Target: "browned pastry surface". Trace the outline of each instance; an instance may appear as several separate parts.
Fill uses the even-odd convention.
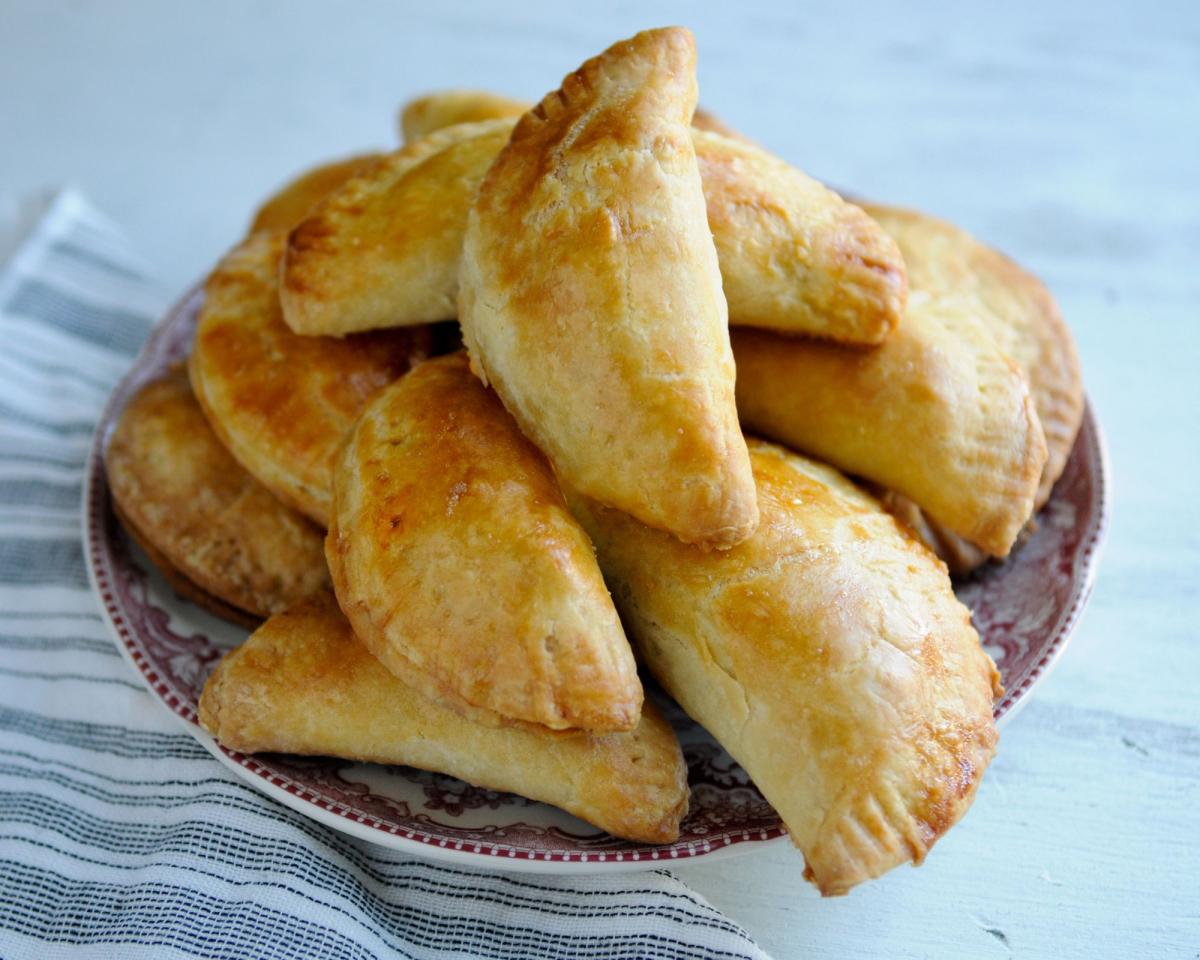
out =
[[[382,393],[364,411],[335,465],[335,510],[326,545],[338,600],[360,637],[391,671],[426,695],[485,723],[525,722],[555,729],[628,730],[637,724],[643,696],[633,657],[586,536],[568,511],[549,463],[522,434],[496,397],[471,374],[464,353],[426,362]]]
[[[665,843],[675,840],[688,803],[686,769],[674,731],[648,702],[636,727],[628,733],[559,734],[523,728],[479,725],[423,697],[383,667],[359,642],[329,593],[322,593],[271,618],[239,648],[225,657],[205,686],[198,715],[202,726],[228,748],[244,752],[277,752],[328,756],[411,766],[453,775],[487,788],[513,792],[560,807],[610,833],[634,841]]]
[[[256,213],[251,226],[251,232],[266,230],[289,230],[301,222],[318,202],[352,176],[362,173],[381,158],[382,154],[364,154],[321,165],[305,172],[286,184],[263,203]]]
[[[488,166],[507,141],[514,121],[500,118],[487,123],[446,128],[395,153],[347,183],[316,208],[292,236],[286,259],[282,297],[286,321],[300,333],[337,335],[359,330],[452,318],[468,208]],[[894,241],[860,209],[790,165],[746,141],[696,129],[692,136],[732,324],[762,327],[854,343],[877,344],[895,327],[904,309],[906,286],[904,263]]]
[[[223,259],[208,279],[189,365],[192,387],[214,430],[239,462],[279,498],[321,524],[327,523],[330,504],[330,465],[341,440],[369,398],[428,354],[430,340],[427,328],[386,331],[342,339],[297,336],[283,323],[278,300],[278,270],[285,236],[277,231],[252,234]]]
[[[280,296],[286,322],[297,333],[336,335],[385,327],[421,324],[455,317],[459,262],[470,203],[489,165],[507,141],[514,121],[502,120],[448,127],[408,145],[346,183],[322,202],[290,234],[283,268]]]
[[[172,583],[193,600],[183,583],[246,614],[265,618],[328,582],[320,531],[300,515],[279,502],[232,458],[211,430],[193,396],[183,369],[178,369],[146,386],[133,398],[122,413],[105,454],[107,476],[119,517]],[[171,579],[174,570],[183,581]]]
[[[626,624],[647,665],[672,696],[730,752],[780,814],[807,862],[806,874],[824,894],[839,894],[906,861],[920,862],[932,846],[967,810],[998,740],[991,710],[999,678],[940,562],[867,495],[834,470],[760,441],[750,441],[762,519],[753,537],[725,552],[702,552],[585,498],[570,495],[570,502],[594,541],[600,562]]]

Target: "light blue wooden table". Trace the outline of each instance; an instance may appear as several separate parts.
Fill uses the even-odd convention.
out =
[[[365,0],[335,11],[322,3],[177,5],[56,1],[0,4],[0,131],[0,213],[63,181],[75,182],[129,230],[174,289],[192,282],[239,233],[253,204],[289,172],[329,155],[392,142],[394,109],[408,95],[443,85],[479,85],[535,98],[586,56],[640,27],[676,21],[699,35],[702,100],[734,125],[817,176],[879,199],[913,205],[956,221],[1016,257],[1049,281],[1078,337],[1089,391],[1110,441],[1115,495],[1111,530],[1091,608],[1058,669],[1009,727],[971,813],[917,871],[904,869],[839,901],[822,902],[801,879],[801,859],[784,846],[741,859],[679,867],[680,875],[748,928],[777,957],[1197,957],[1200,951],[1200,470],[1200,5],[1194,2],[939,4],[619,4],[572,9],[559,3],[398,5]]]

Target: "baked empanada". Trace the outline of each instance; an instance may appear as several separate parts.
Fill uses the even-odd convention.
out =
[[[940,524],[995,556],[1005,556],[1030,515],[1046,455],[1045,442],[1027,386],[1018,369],[975,324],[962,321],[959,304],[912,287],[905,319],[884,343],[868,351],[741,328],[731,332],[738,367],[737,398],[743,426],[908,497]]]
[[[940,563],[871,498],[834,470],[754,439],[750,444],[762,519],[753,537],[726,552],[702,552],[587,499],[570,494],[570,502],[593,539],[602,568],[626,623],[647,665],[672,696],[730,752],[780,814],[806,860],[806,875],[825,895],[838,894],[909,859],[919,864],[934,843],[965,813],[998,741],[992,708],[999,677]]]
[[[601,735],[549,733],[515,727],[484,727],[424,698],[382,666],[355,637],[331,596],[324,592],[270,619],[242,645],[224,658],[206,684],[199,706],[200,724],[228,748],[244,752],[271,752],[320,755],[417,767],[456,776],[483,787],[513,792],[558,806],[616,836],[641,842],[666,843],[675,840],[688,803],[686,770],[676,736],[660,714],[647,702],[637,726],[630,732]]]
[[[688,30],[669,28],[643,32],[589,61],[521,119],[483,181],[469,217],[460,275],[459,317],[475,371],[494,387],[506,406],[567,482],[587,494],[686,541],[724,547],[744,539],[758,522],[753,484],[734,404],[734,366],[728,338],[726,305],[688,125],[696,102],[694,42]]]
[[[319,204],[290,234],[281,275],[280,299],[287,324],[297,333],[336,335],[391,326],[421,324],[455,317],[459,262],[470,203],[490,163],[507,141],[513,121],[503,120],[449,127],[409,145],[379,162],[364,176],[353,178]]]
[[[430,339],[427,328],[383,331],[344,339],[305,337],[293,333],[282,320],[278,299],[278,269],[284,243],[283,233],[263,231],[251,235],[223,259],[207,281],[189,365],[190,376],[197,398],[215,431],[237,460],[275,495],[319,523],[327,523],[330,503],[330,465],[340,441],[370,397],[428,354]]]
[[[328,582],[321,532],[302,516],[280,503],[232,458],[213,433],[194,398],[184,370],[180,368],[140,389],[122,412],[105,453],[106,470],[116,511],[132,536],[180,593],[225,617],[231,612],[204,602],[206,594],[240,611],[239,622],[276,613]]]
[[[283,301],[286,320],[298,332],[338,335],[356,330],[444,319],[453,316],[467,210],[486,169],[507,140],[512,120],[497,120],[488,125],[451,127],[403,149],[338,191],[295,231],[286,257]],[[758,146],[712,132],[692,131],[705,196],[707,218],[717,251],[731,323],[864,344],[881,342],[903,314],[906,289],[904,264],[894,241],[862,210]]]
[[[403,142],[409,144],[434,132],[456,125],[508,118],[516,119],[533,105],[527,102],[484,91],[450,89],[431,93],[414,99],[405,104],[400,115],[400,130]]]
[[[266,230],[289,230],[302,221],[319,201],[351,177],[361,173],[382,158],[382,154],[365,154],[321,165],[300,175],[288,183],[266,201],[258,210],[252,222],[251,232]]]
[[[872,204],[865,209],[899,243],[914,287],[960,307],[961,315],[981,325],[1002,352],[1014,360],[1025,376],[1046,438],[1047,452],[1036,500],[1037,508],[1044,504],[1065,467],[1083,418],[1084,398],[1080,365],[1074,341],[1051,294],[1041,282],[1010,259],[951,224],[914,211]]]
[[[338,459],[334,475],[335,508],[327,542],[327,555],[339,603],[367,647],[394,673],[425,694],[483,723],[523,722],[553,729],[628,730],[636,726],[643,696],[633,656],[585,535],[568,512],[549,463],[521,432],[495,396],[471,374],[464,353],[425,362],[380,395],[364,411]]]

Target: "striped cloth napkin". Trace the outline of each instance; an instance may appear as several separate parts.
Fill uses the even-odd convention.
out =
[[[75,192],[60,194],[0,275],[0,954],[6,958],[112,957],[331,958],[766,958],[744,932],[666,871],[571,879],[476,872],[413,859],[324,828],[236,781],[155,702],[118,654],[87,585],[80,536],[81,482],[90,433],[109,390],[127,367],[167,298],[119,232]]]

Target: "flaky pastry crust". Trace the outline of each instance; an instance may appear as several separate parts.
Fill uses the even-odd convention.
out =
[[[568,512],[549,463],[525,438],[497,398],[470,373],[464,353],[425,362],[379,396],[364,411],[339,458],[335,474],[335,511],[326,546],[338,600],[358,635],[391,671],[426,695],[485,723],[525,722],[553,729],[628,730],[637,724],[643,696],[633,656],[584,533]]]
[[[826,895],[839,894],[906,861],[920,863],[932,846],[966,811],[998,741],[992,710],[999,677],[939,561],[877,504],[836,471],[760,441],[750,441],[762,519],[753,537],[726,552],[702,552],[585,498],[570,494],[571,505],[590,534],[624,620],[645,662],[670,694],[729,751],[783,818],[793,842],[806,856],[806,875]]]
[[[120,416],[105,454],[106,473],[118,515],[175,587],[192,599],[184,584],[255,617],[263,618],[281,610],[328,582],[320,531],[299,514],[280,503],[231,457],[212,431],[193,396],[185,373],[180,367],[161,379],[151,382],[135,395]]]
[[[200,724],[228,748],[244,752],[275,752],[330,756],[408,766],[450,774],[487,788],[512,792],[556,805],[616,836],[640,842],[665,843],[675,840],[688,803],[686,769],[674,731],[648,702],[636,727],[628,733],[566,734],[477,724],[427,699],[385,669],[357,639],[329,593],[322,593],[270,619],[240,647],[224,658],[206,684],[199,706]]]
[[[195,394],[215,431],[237,460],[277,497],[322,525],[327,524],[331,494],[330,466],[340,442],[362,408],[375,393],[429,354],[430,337],[427,328],[385,331],[342,339],[297,336],[284,324],[279,307],[277,274],[285,236],[277,231],[254,233],[226,256],[208,278],[188,368]]]
[[[726,307],[688,124],[696,101],[694,41],[683,28],[642,32],[584,64],[520,121],[484,179],[469,217],[460,275],[459,316],[474,369],[495,389],[523,430],[549,458],[558,473],[576,488],[688,541],[724,548],[745,538],[758,522],[752,480],[734,405],[734,365],[728,342]]]

